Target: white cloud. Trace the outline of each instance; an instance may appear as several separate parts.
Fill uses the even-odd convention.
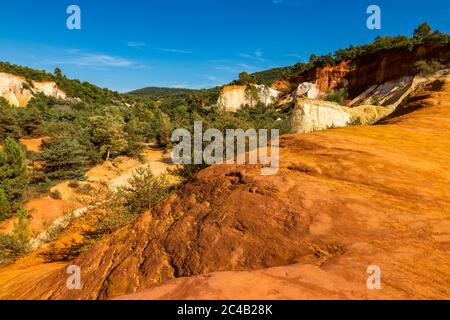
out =
[[[73,60],[74,64],[83,67],[83,66],[88,67],[92,66],[115,67],[128,67],[132,65],[131,61],[127,59],[119,57],[116,57],[104,54],[82,54],[82,55]]]
[[[290,57],[300,59],[304,59],[304,57],[302,55],[293,53],[289,53],[291,54],[286,54],[287,57]]]
[[[148,45],[144,42],[138,42],[130,41],[126,43],[127,46],[133,48],[141,50],[142,49]]]
[[[189,50],[180,49],[168,48],[161,48],[159,49],[165,52],[171,53],[186,54],[193,54],[193,52]]]
[[[116,56],[100,53],[92,53],[84,52],[79,49],[69,49],[65,50],[66,56],[63,58],[56,58],[46,62],[46,64],[57,65],[74,65],[81,68],[93,68],[101,70],[105,70],[108,68],[123,68],[141,66],[143,65],[137,65],[136,62],[130,60],[122,57]]]
[[[261,49],[257,49],[253,54],[245,53],[240,53],[239,56],[243,58],[254,60],[261,62],[265,62],[266,61],[263,57],[263,53]]]

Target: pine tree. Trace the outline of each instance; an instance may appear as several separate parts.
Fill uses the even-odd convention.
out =
[[[13,139],[9,138],[5,140],[3,148],[0,152],[0,187],[3,191],[9,204],[11,210],[16,210],[19,206],[23,198],[24,192],[28,182],[29,175],[26,163],[25,151],[21,145]]]
[[[84,175],[84,171],[88,157],[86,151],[77,140],[75,140],[68,136],[59,136],[50,141],[44,142],[43,145],[43,149],[40,155],[40,158],[43,162],[42,171],[51,179],[76,179],[80,178]]]
[[[21,130],[13,114],[12,113],[12,109],[4,99],[0,97],[0,142],[7,138],[7,137],[20,138],[21,134]]]
[[[0,186],[0,221],[4,220],[8,218],[10,213],[10,209],[8,199],[7,199],[5,191]]]

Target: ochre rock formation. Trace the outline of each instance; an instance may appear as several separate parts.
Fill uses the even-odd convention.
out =
[[[279,96],[279,92],[271,88],[267,87],[263,85],[250,85],[255,87],[256,93],[256,97],[252,97],[251,93],[247,92],[248,86],[243,86],[232,85],[228,86],[223,87],[217,103],[219,107],[223,108],[227,111],[236,112],[242,107],[246,105],[253,107],[259,102],[260,102],[267,106],[268,105],[274,103]]]
[[[319,88],[322,93],[326,93],[331,89],[347,87],[351,98],[356,97],[372,86],[379,85],[408,76],[415,76],[414,64],[421,60],[425,60],[429,61],[434,60],[447,64],[450,62],[450,44],[429,43],[417,46],[411,51],[407,48],[396,48],[366,55],[360,58],[343,62],[337,66],[331,67],[317,67],[300,76],[287,78],[279,81],[274,84],[274,88],[286,89],[298,86],[301,82],[312,82]]]
[[[82,290],[68,290],[66,269],[51,264],[45,274],[45,267],[21,268],[20,262],[0,272],[0,279],[5,279],[5,271],[11,276],[0,285],[0,299],[106,299],[147,291],[131,298],[150,298],[297,299],[319,298],[324,299],[450,299],[450,286],[450,173],[448,166],[450,159],[450,82],[449,78],[431,83],[410,98],[411,108],[401,107],[404,113],[385,121],[382,125],[350,127],[309,134],[283,136],[280,142],[280,170],[278,175],[262,177],[257,166],[237,166],[217,165],[204,170],[165,202],[141,217],[131,226],[119,231],[70,263],[82,267]],[[380,266],[382,273],[382,290],[368,290],[366,283],[368,277],[367,268],[372,265]]]

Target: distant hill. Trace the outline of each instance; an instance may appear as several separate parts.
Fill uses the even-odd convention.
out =
[[[129,92],[129,94],[139,96],[144,96],[155,99],[158,99],[170,97],[204,94],[211,91],[213,89],[196,89],[176,88],[154,87],[148,87],[140,89]]]

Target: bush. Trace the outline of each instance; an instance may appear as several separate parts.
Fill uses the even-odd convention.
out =
[[[129,186],[120,188],[118,191],[118,196],[123,199],[124,207],[132,214],[138,215],[150,209],[155,205],[168,196],[170,192],[170,185],[166,176],[155,177],[149,167],[143,167],[135,170],[128,182]]]
[[[169,169],[168,172],[172,175],[179,178],[185,182],[186,182],[190,180],[199,172],[204,169],[208,167],[206,164],[197,165],[193,164],[187,164],[183,165],[180,165],[173,169]]]
[[[444,68],[442,64],[437,61],[433,60],[430,62],[424,61],[426,60],[422,60],[417,62],[414,66],[414,70],[416,74],[420,74],[424,76],[428,76],[431,75]]]
[[[14,261],[28,252],[29,248],[30,234],[28,229],[30,224],[29,214],[26,210],[20,209],[17,214],[18,220],[14,225],[12,233],[7,235],[0,235],[0,265],[10,263]]]
[[[9,218],[10,210],[10,208],[9,203],[4,190],[0,187],[0,221],[4,220],[8,218]]]
[[[340,88],[342,89],[335,90],[331,89],[328,93],[326,99],[328,101],[339,103],[341,105],[346,106],[345,101],[348,97],[348,92],[346,88]]]

